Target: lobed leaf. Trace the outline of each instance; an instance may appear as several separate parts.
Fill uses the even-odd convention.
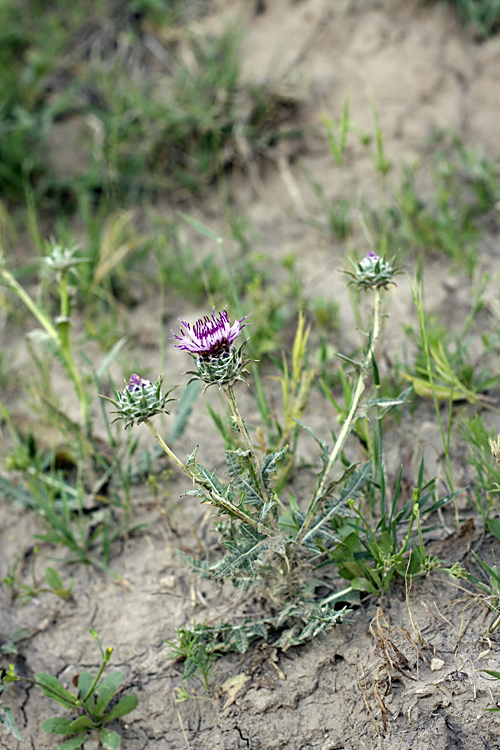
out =
[[[14,737],[14,738],[19,741],[23,743],[24,739],[18,729],[15,720],[11,707],[5,706],[0,701],[0,724],[2,724],[7,734]]]
[[[273,452],[263,458],[261,470],[264,483],[266,488],[270,487],[272,479],[277,469],[277,464],[285,455],[289,451],[289,446],[285,445],[280,451]]]
[[[226,541],[226,546],[230,553],[225,556],[215,573],[215,578],[221,578],[229,575],[233,575],[237,570],[242,572],[245,571],[251,575],[255,575],[255,568],[254,564],[260,553],[265,551],[269,545],[269,541],[268,537],[262,535],[246,524],[242,523],[240,527],[241,540],[237,542],[231,541]]]

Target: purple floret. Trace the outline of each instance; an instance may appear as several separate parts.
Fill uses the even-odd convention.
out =
[[[126,388],[128,391],[133,392],[140,390],[144,386],[151,385],[151,382],[149,380],[141,378],[138,374],[132,374],[129,379],[128,384],[127,382]]]
[[[228,350],[234,341],[241,334],[243,327],[248,324],[242,322],[249,316],[237,321],[231,327],[226,309],[216,315],[214,307],[211,315],[198,320],[192,327],[186,322],[180,319],[181,324],[186,330],[181,329],[181,336],[174,334],[173,338],[177,339],[180,343],[173,346],[195,355],[211,355],[220,351]]]

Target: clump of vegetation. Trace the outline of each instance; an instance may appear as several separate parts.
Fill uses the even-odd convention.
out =
[[[72,738],[58,745],[58,750],[74,750],[80,747],[95,734],[101,746],[107,750],[114,750],[120,747],[121,736],[106,726],[131,712],[137,705],[137,697],[133,695],[126,695],[122,697],[109,708],[111,702],[117,694],[123,673],[119,671],[113,672],[105,677],[101,677],[110,660],[113,651],[111,647],[103,651],[96,631],[92,628],[90,633],[98,643],[102,659],[100,668],[95,678],[90,672],[82,672],[73,676],[73,686],[78,689],[76,693],[67,690],[56,677],[46,673],[36,674],[34,679],[18,676],[13,663],[1,673],[0,687],[5,688],[12,682],[25,681],[38,687],[43,693],[65,709],[77,714],[77,718],[71,719],[64,717],[49,718],[42,722],[41,729],[50,734],[69,736]],[[0,705],[0,719],[9,734],[22,741],[22,737],[16,727],[9,709],[3,713]]]
[[[297,105],[291,100],[287,103],[262,86],[248,86],[241,82],[238,48],[241,36],[236,29],[210,39],[190,29],[170,3],[82,3],[72,8],[59,1],[51,4],[6,1],[0,10],[2,53],[0,57],[0,194],[19,203],[31,192],[38,206],[74,208],[83,201],[115,203],[168,194],[180,196],[197,193],[231,163],[243,165],[266,151],[276,139],[293,134],[286,124]],[[70,123],[65,136],[73,153],[71,168],[59,159],[60,125]]]

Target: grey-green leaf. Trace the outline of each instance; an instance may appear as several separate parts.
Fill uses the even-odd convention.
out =
[[[4,706],[1,702],[0,704],[0,722],[3,726],[8,735],[12,736],[19,741],[23,743],[24,739],[18,729],[15,720],[11,707]]]

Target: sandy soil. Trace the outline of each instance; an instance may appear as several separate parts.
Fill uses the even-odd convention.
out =
[[[133,487],[134,521],[148,526],[114,546],[111,567],[121,578],[116,581],[92,568],[69,566],[63,576],[76,579],[74,602],[66,603],[44,594],[23,607],[10,601],[5,587],[0,588],[0,642],[21,626],[33,634],[21,644],[16,666],[21,673],[51,672],[69,684],[74,673],[97,665],[96,647],[87,631],[96,627],[104,644],[115,646],[112,665],[124,671],[124,689],[139,695],[138,708],[118,724],[123,747],[132,750],[237,750],[360,750],[482,749],[499,747],[500,715],[483,711],[499,700],[499,687],[479,669],[500,669],[500,647],[496,636],[487,637],[487,612],[473,596],[454,588],[444,575],[414,582],[408,592],[400,582],[382,600],[367,599],[346,624],[305,646],[282,652],[267,643],[217,661],[214,699],[174,704],[174,688],[180,685],[181,665],[168,661],[162,639],[173,639],[175,627],[230,618],[234,608],[230,586],[218,591],[209,583],[194,580],[176,555],[177,547],[198,555],[215,545],[205,511],[192,497],[177,501],[186,484],[174,473],[166,486],[167,500],[157,507],[147,486]],[[243,65],[247,79],[270,82],[300,99],[299,123],[316,126],[323,112],[337,118],[348,96],[352,118],[361,131],[371,131],[371,102],[375,102],[389,158],[395,163],[421,158],[436,127],[456,131],[469,147],[481,147],[490,158],[498,157],[500,37],[478,44],[466,36],[445,4],[398,1],[265,0],[257,3],[218,0],[204,22],[215,31],[236,17],[246,29]],[[356,332],[340,273],[346,247],[312,228],[305,218],[315,210],[308,169],[330,197],[372,195],[377,188],[370,156],[353,140],[349,147],[346,184],[334,169],[326,140],[319,129],[307,130],[302,142],[278,148],[267,163],[228,175],[230,195],[258,233],[260,249],[277,259],[294,252],[308,297],[318,293],[340,302],[342,323],[335,346],[347,345]],[[427,309],[437,313],[448,325],[460,328],[469,311],[472,283],[459,268],[449,278],[449,266],[436,257],[426,267]],[[23,544],[26,576],[32,552],[31,535],[43,531],[36,517],[0,498],[0,580]],[[38,750],[56,747],[56,739],[39,731],[40,720],[58,712],[42,694],[15,684],[6,695],[29,746]],[[427,418],[394,426],[387,459],[397,471],[403,443],[413,442],[414,470],[424,447],[429,474],[439,472],[439,436],[430,411]],[[135,357],[155,373],[157,366],[155,300],[144,300],[131,323]],[[478,522],[458,535],[435,532],[436,555],[455,562],[468,560],[471,544],[483,556],[490,556],[491,543],[482,539]],[[181,456],[201,441],[201,462],[222,469],[223,454],[211,442],[213,427],[204,411],[192,419],[177,448]],[[387,305],[390,347],[397,350],[402,341],[401,322],[415,320],[408,280],[402,276]],[[216,190],[191,211],[212,226],[224,230]],[[333,416],[320,407],[319,395],[310,402],[314,429],[326,436]],[[490,268],[500,254],[493,233],[480,248],[479,271]],[[167,380],[178,383],[187,363],[179,356],[167,359]],[[179,310],[167,301],[166,326],[170,330],[180,313],[194,319],[202,310]],[[244,687],[232,700],[222,686],[227,678],[245,674]],[[468,481],[463,448],[458,438],[453,452],[463,485]],[[26,366],[21,344],[9,341],[17,371]],[[61,551],[42,547],[40,568]],[[14,750],[19,744],[0,731],[0,747]],[[487,292],[494,297],[499,285],[493,280]],[[433,657],[442,660],[439,670],[430,669]],[[206,241],[193,237],[201,254]]]

